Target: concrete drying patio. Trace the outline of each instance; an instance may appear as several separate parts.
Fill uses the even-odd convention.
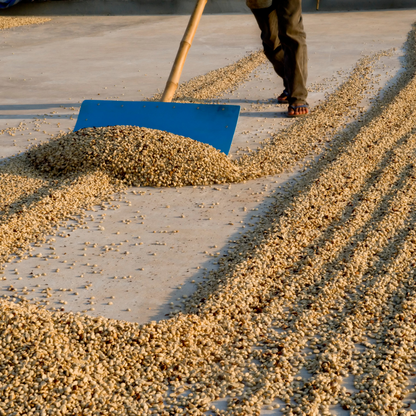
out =
[[[100,15],[104,16],[111,15],[122,15],[127,16],[131,15],[156,14],[190,14],[195,4],[194,0],[143,0],[55,0],[50,1],[38,0],[27,0],[1,12],[6,15],[57,15]],[[302,5],[304,12],[319,12],[338,11],[373,10],[407,8],[415,7],[413,0],[303,0]],[[208,0],[206,7],[206,13],[249,13],[244,0]]]
[[[267,207],[269,195],[299,173],[293,172],[277,177],[269,177],[239,185],[172,189],[131,188],[118,209],[92,212],[86,227],[72,232],[66,238],[55,236],[56,241],[32,252],[50,256],[47,262],[34,257],[8,264],[0,289],[0,295],[11,294],[6,290],[11,284],[20,291],[25,286],[30,292],[27,298],[40,298],[40,291],[47,286],[53,288],[50,306],[60,308],[66,300],[65,311],[85,311],[89,314],[140,322],[164,318],[179,302],[182,296],[189,295],[205,272],[216,267],[218,257],[227,252],[229,242],[251,227]],[[0,137],[0,159],[25,151],[29,145],[74,127],[78,109],[85,98],[140,100],[151,96],[163,88],[187,20],[186,16],[134,16],[130,17],[55,17],[43,25],[22,27],[0,32],[0,84],[0,127],[6,131]],[[415,10],[369,12],[305,14],[310,60],[310,103],[312,107],[337,85],[361,56],[396,47],[392,56],[383,58],[378,69],[380,86],[384,87],[400,68],[403,44],[416,16]],[[183,81],[229,64],[260,47],[258,30],[252,15],[204,15],[183,74]],[[231,154],[235,155],[238,147],[255,147],[270,133],[291,123],[285,117],[286,107],[270,102],[283,90],[270,65],[263,65],[251,76],[250,80],[223,100],[243,107]],[[102,252],[102,245],[119,244],[118,251]],[[47,274],[34,280],[31,273]],[[60,288],[73,289],[64,292]]]

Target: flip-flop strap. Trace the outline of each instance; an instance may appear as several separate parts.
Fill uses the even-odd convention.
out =
[[[289,105],[289,109],[291,109],[295,111],[296,109],[303,108],[309,108],[309,105],[308,104],[305,104],[301,105]]]
[[[287,90],[284,90],[280,96],[279,95],[278,99],[285,99],[289,98],[289,94]],[[285,101],[287,101],[286,99]]]

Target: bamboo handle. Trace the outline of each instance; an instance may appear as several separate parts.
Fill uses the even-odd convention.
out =
[[[317,10],[319,10],[320,0],[317,0],[316,9]]]
[[[180,78],[186,59],[188,53],[190,49],[197,29],[206,4],[208,0],[197,0],[195,8],[191,16],[186,30],[182,40],[174,63],[162,97],[162,102],[171,102],[179,83]]]

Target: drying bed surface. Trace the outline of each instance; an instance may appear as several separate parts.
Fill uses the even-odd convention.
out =
[[[354,414],[415,414],[411,408],[414,385],[416,295],[414,278],[415,226],[415,171],[416,121],[415,34],[413,30],[409,35],[405,65],[395,82],[377,99],[366,113],[360,114],[357,107],[371,83],[372,65],[384,53],[361,60],[346,81],[305,119],[274,136],[259,149],[234,161],[248,176],[273,174],[293,166],[306,156],[318,151],[322,154],[289,192],[277,197],[255,229],[236,240],[234,249],[219,261],[220,265],[185,303],[184,309],[168,319],[143,325],[102,318],[49,311],[26,302],[18,295],[19,305],[4,299],[1,310],[2,402],[0,409],[4,414],[93,414],[97,412],[116,414],[259,414],[262,409],[281,409],[284,414],[327,414],[335,404]],[[107,172],[97,170],[59,179],[42,176],[25,154],[2,164],[2,195],[7,195],[2,208],[2,259],[7,262],[9,256],[50,232],[53,225],[93,204],[111,200],[114,191],[123,189],[124,183]],[[280,159],[276,156],[284,138],[295,133],[300,147],[294,147]],[[354,375],[354,389],[345,389],[343,380]],[[227,408],[221,410],[217,402],[227,399]],[[320,141],[329,144],[319,149]]]
[[[4,30],[9,29],[16,27],[23,26],[39,24],[45,23],[51,20],[50,18],[27,17],[10,17],[0,16],[0,30]]]

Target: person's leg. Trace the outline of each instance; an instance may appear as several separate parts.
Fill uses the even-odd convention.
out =
[[[284,53],[284,70],[288,84],[288,88],[290,95],[289,104],[295,108],[302,105],[306,105],[307,94],[306,84],[308,71],[307,66],[308,57],[307,56],[306,35],[304,30],[302,18],[302,0],[272,0],[277,12],[279,33],[278,34]],[[309,109],[300,107],[297,112],[289,109],[289,115],[294,115],[290,113],[306,114]]]
[[[255,17],[261,32],[261,37],[265,55],[272,64],[276,73],[283,79],[285,90],[288,90],[287,81],[285,77],[284,62],[284,52],[278,36],[278,19],[275,6],[272,2],[272,0],[247,0],[247,4]]]

